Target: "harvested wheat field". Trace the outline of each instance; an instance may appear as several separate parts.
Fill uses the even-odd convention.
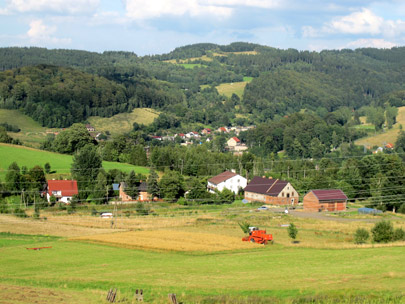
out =
[[[38,235],[36,234],[48,235],[64,237],[73,237],[87,235],[91,235],[101,233],[105,234],[114,231],[113,229],[101,228],[97,228],[85,227],[77,225],[73,225],[68,223],[61,223],[53,222],[49,221],[37,220],[30,218],[20,218],[9,215],[0,215],[0,232],[7,232],[19,234],[29,234]]]
[[[134,231],[105,234],[75,238],[71,240],[80,240],[113,245],[128,248],[132,248],[152,250],[174,251],[191,252],[195,251],[206,252],[214,252],[232,250],[259,248],[264,246],[247,242],[243,242],[241,238],[215,234],[167,230],[151,230],[149,231]]]

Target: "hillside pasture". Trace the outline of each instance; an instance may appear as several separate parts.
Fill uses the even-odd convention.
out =
[[[223,83],[216,87],[218,91],[219,94],[224,95],[228,97],[231,97],[233,93],[234,94],[238,95],[241,99],[243,96],[244,90],[246,85],[248,82],[246,81],[242,81],[244,82]]]
[[[72,156],[70,155],[61,154],[20,146],[5,144],[0,144],[0,155],[2,155],[0,162],[0,179],[4,180],[8,168],[11,163],[15,161],[20,167],[25,166],[30,169],[37,164],[44,168],[45,163],[49,163],[53,172],[52,178],[57,178],[61,176],[67,179],[70,175],[70,170],[72,162]],[[144,167],[130,165],[130,164],[111,162],[103,161],[103,166],[104,170],[117,169],[127,172],[133,170],[138,173],[149,174],[149,169]]]
[[[97,117],[93,116],[88,119],[89,123],[95,128],[97,132],[104,132],[108,131],[112,134],[121,134],[126,132],[130,132],[133,128],[133,123],[148,125],[152,123],[155,118],[159,115],[159,112],[149,108],[138,108],[129,113],[121,113],[113,116],[109,118]]]
[[[375,146],[382,146],[387,143],[395,144],[397,138],[400,131],[400,125],[405,126],[405,107],[400,107],[398,112],[397,121],[394,125],[392,129],[386,129],[383,133],[378,133],[356,140],[354,144],[363,146],[364,145],[371,148]]]
[[[45,140],[46,136],[46,131],[49,130],[53,131],[57,131],[57,129],[49,129],[42,127],[39,123],[35,121],[30,117],[17,110],[0,109],[0,123],[7,123],[11,125],[16,125],[22,130],[18,133],[10,132],[7,133],[13,138],[21,141],[26,145],[37,147]]]

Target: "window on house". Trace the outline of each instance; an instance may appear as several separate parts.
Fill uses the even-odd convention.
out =
[[[284,197],[284,192],[282,192],[282,197]]]
[[[290,193],[287,193],[287,198],[291,197],[290,196]]]

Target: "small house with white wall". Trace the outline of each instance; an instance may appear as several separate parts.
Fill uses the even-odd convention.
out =
[[[240,189],[244,189],[246,187],[247,183],[247,182],[246,178],[242,177],[242,176],[230,171],[226,171],[222,173],[209,179],[207,187],[210,193],[215,193],[215,190],[221,191],[226,188],[230,190],[236,194],[238,193]]]
[[[67,204],[69,204],[71,200],[74,195],[78,195],[78,191],[77,182],[76,180],[48,180],[47,199],[50,204],[50,199],[53,195],[55,197],[57,202],[63,202]]]

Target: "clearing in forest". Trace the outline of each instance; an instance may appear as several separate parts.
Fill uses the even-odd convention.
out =
[[[126,132],[130,132],[133,128],[133,123],[148,125],[152,123],[155,118],[159,115],[159,112],[149,108],[136,108],[130,113],[121,113],[108,118],[98,117],[91,117],[88,119],[91,125],[98,131],[104,132],[108,131],[112,134],[121,134]]]
[[[375,134],[374,135],[362,138],[355,141],[355,144],[363,146],[364,145],[370,148],[377,146],[382,146],[387,143],[395,144],[397,138],[400,131],[400,125],[405,126],[405,107],[399,107],[398,110],[397,122],[392,129],[388,129],[384,132]]]
[[[228,97],[231,97],[233,93],[234,94],[238,95],[241,99],[243,96],[244,90],[247,83],[251,82],[253,78],[251,77],[244,77],[244,81],[240,82],[226,83],[220,84],[220,85],[216,87],[219,93],[219,94],[224,95]]]

